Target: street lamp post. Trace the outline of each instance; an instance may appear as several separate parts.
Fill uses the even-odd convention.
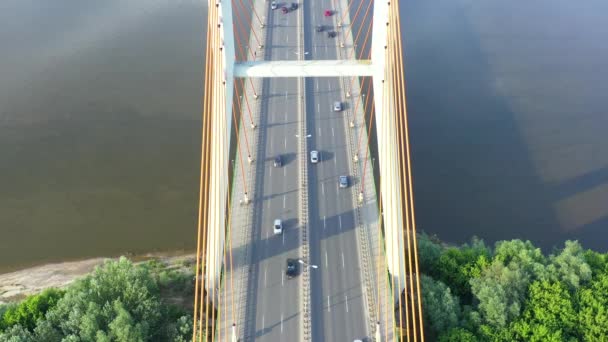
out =
[[[308,267],[310,267],[316,269],[318,268],[318,265],[309,264],[302,260],[303,259],[298,259],[298,261],[299,263],[304,265]]]

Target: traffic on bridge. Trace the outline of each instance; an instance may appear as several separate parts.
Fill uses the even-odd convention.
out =
[[[289,2],[255,0],[209,1],[203,115],[199,213],[193,341],[424,341],[417,254],[401,38],[398,2],[332,0]]]

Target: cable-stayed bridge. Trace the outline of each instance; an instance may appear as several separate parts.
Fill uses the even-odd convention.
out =
[[[193,341],[424,341],[416,242],[414,204],[405,91],[403,52],[398,1],[344,0],[304,0],[296,3],[260,0],[212,0],[208,5],[205,78],[204,82],[199,215]]]

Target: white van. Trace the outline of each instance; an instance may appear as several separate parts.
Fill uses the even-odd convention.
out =
[[[282,223],[280,219],[276,219],[274,222],[273,228],[274,230],[274,234],[281,234],[283,229],[282,227]]]

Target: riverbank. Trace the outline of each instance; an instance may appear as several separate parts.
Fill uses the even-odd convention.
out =
[[[61,288],[65,287],[77,279],[88,274],[94,270],[96,266],[103,264],[107,260],[116,260],[119,258],[95,258],[78,261],[55,263],[38,266],[3,274],[0,274],[0,304],[18,301],[29,295],[38,293],[47,288]],[[128,257],[136,263],[152,260],[156,260],[163,263],[171,265],[187,265],[195,262],[195,253],[172,252],[174,253],[153,253]]]

